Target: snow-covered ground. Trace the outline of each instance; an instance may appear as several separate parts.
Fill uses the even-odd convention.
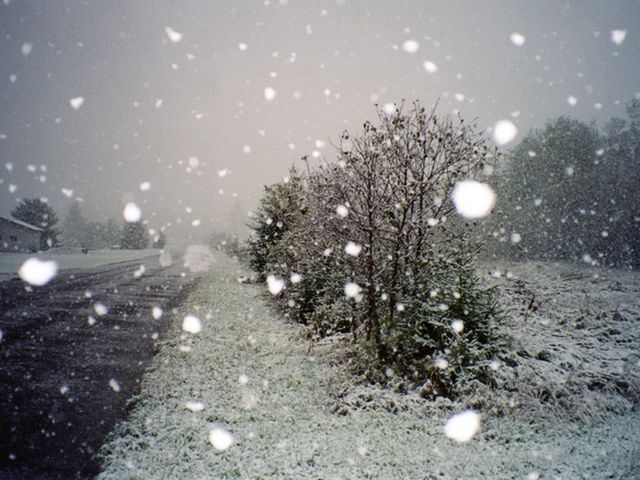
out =
[[[637,355],[640,342],[640,274],[531,263],[515,265],[506,279],[503,265],[500,278],[487,275],[504,289],[508,317],[502,329],[515,353],[499,366],[501,389],[497,394],[480,391],[464,403],[428,402],[415,393],[402,394],[372,386],[355,384],[345,366],[345,346],[340,339],[329,339],[309,347],[302,327],[285,323],[263,302],[264,286],[239,284],[237,278],[248,273],[220,253],[209,274],[175,316],[172,339],[164,343],[142,385],[142,394],[135,399],[130,417],[118,427],[103,449],[105,460],[101,479],[194,478],[200,479],[273,478],[388,478],[392,479],[461,478],[521,479],[640,478],[640,414],[633,388],[639,387]],[[453,414],[474,405],[481,412],[481,430],[468,444],[458,444],[444,435],[443,425]],[[193,333],[183,332],[183,318],[190,314],[201,320],[201,331],[191,317],[186,324]]]
[[[109,249],[95,250],[89,250],[88,254],[84,254],[78,249],[73,250],[68,249],[58,251],[54,250],[46,252],[34,254],[28,253],[14,253],[0,252],[0,282],[18,276],[17,272],[23,263],[29,258],[36,257],[42,260],[54,260],[57,264],[59,270],[92,268],[98,266],[152,256],[159,255],[159,251],[154,249],[136,250],[113,250]]]

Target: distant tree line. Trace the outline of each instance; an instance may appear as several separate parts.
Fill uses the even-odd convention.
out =
[[[125,223],[121,226],[114,219],[109,219],[104,222],[92,222],[83,216],[80,205],[76,203],[72,204],[59,229],[56,227],[60,220],[54,209],[41,199],[24,199],[11,213],[12,217],[43,229],[40,249],[45,250],[49,248],[61,245],[86,249],[120,248],[127,249],[144,249],[150,245],[154,248],[164,248],[166,244],[166,233],[162,230],[150,234],[144,222]]]
[[[500,315],[493,291],[484,288],[476,276],[474,262],[479,246],[472,240],[475,222],[466,222],[457,215],[449,196],[457,181],[484,177],[485,167],[494,162],[496,153],[483,134],[459,118],[439,117],[416,102],[410,107],[399,106],[394,113],[378,111],[379,124],[365,123],[363,133],[353,138],[346,131],[341,137],[335,163],[325,163],[302,174],[293,169],[286,180],[267,187],[252,221],[252,235],[248,244],[250,264],[262,280],[266,280],[277,306],[293,319],[311,327],[316,336],[346,333],[354,347],[354,366],[374,382],[401,377],[421,386],[425,396],[457,396],[474,381],[491,383],[490,361],[499,348],[493,324]]]
[[[563,117],[550,121],[540,130],[532,130],[506,157],[506,167],[502,173],[497,219],[492,235],[499,239],[508,253],[517,257],[547,260],[571,260],[606,266],[640,267],[640,101],[634,99],[626,105],[627,118],[613,118],[602,129],[575,119]]]

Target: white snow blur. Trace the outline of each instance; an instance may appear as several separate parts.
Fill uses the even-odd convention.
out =
[[[271,87],[266,87],[264,90],[264,97],[267,102],[270,102],[274,100],[277,94],[277,92]]]
[[[195,413],[204,410],[205,407],[204,403],[197,401],[188,401],[186,402],[185,403],[185,408],[190,411]]]
[[[160,254],[158,259],[161,266],[165,268],[170,267],[173,263],[173,259],[172,255],[168,252],[163,250]]]
[[[347,282],[344,287],[344,291],[345,295],[349,298],[355,298],[359,295],[361,291],[361,287],[357,284],[353,282]]]
[[[108,308],[103,304],[99,302],[94,304],[93,308],[95,312],[98,316],[102,316],[107,314],[108,310]]]
[[[450,418],[446,423],[444,427],[444,432],[447,437],[460,443],[468,443],[480,429],[480,415],[472,410],[466,410]]]
[[[126,222],[131,223],[135,223],[140,221],[142,217],[142,211],[134,202],[130,202],[125,205],[123,212],[123,217]]]
[[[404,51],[408,53],[412,53],[412,54],[417,52],[420,46],[418,42],[414,40],[408,40],[403,43],[402,47]]]
[[[53,279],[57,273],[58,269],[58,265],[56,261],[41,260],[35,256],[26,260],[22,265],[18,271],[19,277],[24,281],[35,286],[43,286]]]
[[[512,141],[516,136],[518,131],[516,126],[512,122],[508,120],[500,120],[494,125],[493,132],[493,138],[497,146],[501,146],[506,144]]]
[[[226,430],[219,428],[215,428],[210,431],[208,437],[209,441],[214,448],[219,451],[224,451],[228,449],[234,442],[233,436]]]
[[[355,243],[350,241],[351,242],[348,242],[344,249],[347,254],[351,256],[357,257],[360,253],[362,249],[363,248],[359,245]]]
[[[215,260],[213,255],[209,248],[205,245],[191,245],[188,246],[184,255],[184,266],[194,273],[207,271]]]
[[[521,34],[517,32],[515,32],[510,35],[510,39],[513,44],[517,46],[523,46],[526,40],[525,37]]]
[[[426,61],[423,63],[423,67],[426,72],[430,74],[437,72],[438,68],[438,67],[434,62],[430,61]]]
[[[497,197],[489,185],[475,181],[462,181],[455,184],[452,194],[452,199],[459,215],[467,219],[477,219],[485,217],[490,214]]]
[[[71,98],[69,102],[72,108],[76,110],[80,109],[84,102],[84,97],[80,96],[72,98]]]
[[[611,39],[615,44],[620,45],[623,43],[626,37],[627,31],[625,30],[621,30],[617,29],[619,30],[612,30],[611,33]]]
[[[118,381],[112,378],[109,382],[109,385],[112,390],[117,393],[121,391],[121,387]]]
[[[183,37],[183,35],[172,28],[168,26],[165,29],[165,31],[171,41],[171,42],[176,43],[181,41]]]
[[[453,330],[457,333],[461,333],[463,331],[464,327],[464,323],[462,320],[458,319],[451,321],[451,326]]]
[[[285,286],[285,282],[281,279],[273,275],[269,275],[267,278],[267,284],[269,292],[274,296],[278,294],[283,290]]]
[[[186,315],[183,320],[182,325],[182,330],[189,333],[194,334],[199,333],[202,329],[202,325],[201,320],[197,317],[193,315]]]
[[[162,317],[163,313],[163,311],[161,307],[155,306],[152,309],[152,317],[154,320],[158,320]]]

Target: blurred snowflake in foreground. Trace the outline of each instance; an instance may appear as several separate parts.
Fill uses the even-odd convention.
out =
[[[486,184],[475,181],[462,181],[455,184],[452,194],[452,199],[459,215],[467,219],[477,219],[488,216],[496,202],[496,196],[492,189]]]
[[[470,410],[467,410],[453,416],[447,421],[444,427],[444,432],[447,437],[460,443],[468,443],[479,430],[480,428],[480,415],[474,411]]]
[[[58,266],[55,261],[51,261],[41,260],[33,256],[24,262],[18,271],[18,274],[23,281],[35,286],[42,286],[48,283],[57,274]]]

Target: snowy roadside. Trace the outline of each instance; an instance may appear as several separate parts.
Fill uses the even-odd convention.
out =
[[[119,250],[103,249],[101,250],[91,250],[86,254],[79,252],[60,251],[60,252],[52,251],[34,254],[24,253],[14,253],[0,252],[0,282],[13,278],[18,276],[17,272],[22,264],[28,259],[36,256],[42,260],[54,260],[58,265],[58,270],[78,269],[93,268],[99,266],[158,255],[159,251],[154,249],[136,250]]]
[[[610,417],[590,428],[561,417],[532,416],[532,411],[516,409],[502,416],[482,415],[481,432],[468,444],[456,444],[442,433],[445,420],[465,406],[428,402],[414,394],[404,395],[363,386],[348,387],[348,376],[331,348],[314,347],[309,355],[309,344],[300,340],[303,328],[282,322],[264,303],[262,286],[241,284],[235,279],[248,273],[231,260],[219,253],[208,275],[174,317],[172,339],[164,343],[143,381],[141,396],[135,400],[129,419],[120,425],[103,448],[105,459],[101,479],[210,478],[410,478],[633,478],[640,441],[640,412]],[[340,390],[346,384],[349,398],[358,398],[364,406],[336,413],[336,390]],[[217,427],[233,435],[233,443],[227,450],[219,451],[209,441],[209,433]],[[192,334],[180,330],[185,315],[195,315],[202,320],[202,331]],[[389,408],[366,408],[383,402]]]

